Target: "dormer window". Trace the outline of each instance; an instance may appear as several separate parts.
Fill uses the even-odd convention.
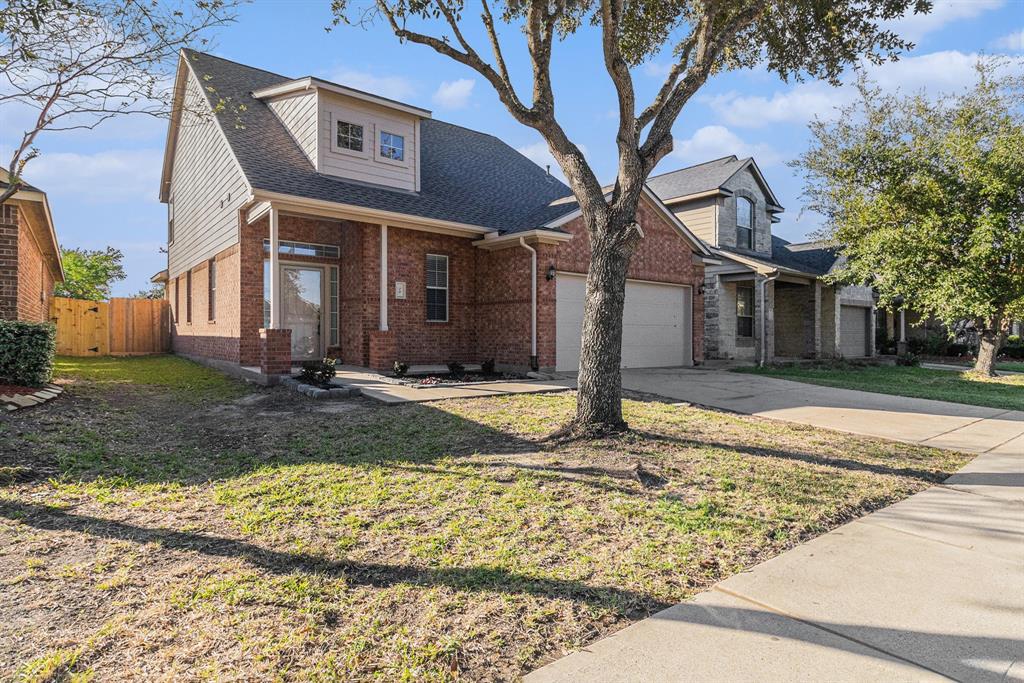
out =
[[[380,146],[379,153],[381,158],[397,161],[404,161],[404,136],[382,131],[380,137]]]
[[[364,130],[362,125],[341,121],[336,121],[336,144],[338,148],[358,152],[363,152],[363,134]]]
[[[737,197],[736,202],[737,234],[737,247],[749,249],[753,249],[753,211],[752,202],[748,199],[744,197]]]

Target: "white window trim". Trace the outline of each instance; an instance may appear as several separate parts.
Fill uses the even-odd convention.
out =
[[[174,195],[172,192],[168,199],[167,207],[168,237],[168,247],[174,244],[175,233],[174,224]]]
[[[409,135],[402,133],[398,133],[380,128],[377,132],[375,139],[374,154],[375,161],[405,168],[409,168]],[[380,150],[384,133],[402,138],[403,142],[403,160],[397,160],[381,155]]]
[[[737,285],[735,299],[735,316],[737,321],[741,318],[749,318],[751,321],[751,335],[740,335],[738,321],[735,330],[735,337],[742,339],[754,339],[756,330],[755,319],[755,310],[756,288],[752,286],[742,285]],[[749,315],[739,315],[740,289],[745,290],[750,290],[751,294],[750,303],[750,311]]]
[[[329,138],[330,150],[335,153],[366,159],[370,159],[370,151],[368,147],[368,142],[376,141],[376,137],[373,124],[367,120],[358,116],[354,116],[336,111],[329,110]],[[337,125],[340,122],[363,126],[363,151],[358,151],[337,146]]]
[[[449,322],[450,316],[450,295],[449,291],[450,275],[450,260],[448,255],[436,254],[427,253],[424,263],[425,267],[428,260],[432,257],[444,259],[445,265],[445,283],[443,288],[437,286],[425,285],[425,289],[429,290],[434,289],[443,289],[445,293],[445,317],[443,320],[426,318],[426,322],[433,323],[445,323]]]

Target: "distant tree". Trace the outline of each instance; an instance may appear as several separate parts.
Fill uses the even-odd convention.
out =
[[[363,22],[382,17],[400,40],[423,45],[477,72],[491,85],[514,120],[539,132],[562,170],[579,205],[590,241],[591,257],[587,279],[576,414],[566,433],[580,437],[625,429],[621,404],[621,372],[622,321],[627,272],[631,257],[643,237],[636,218],[645,178],[673,148],[672,127],[686,105],[713,74],[763,63],[783,79],[810,76],[836,82],[846,66],[864,59],[876,62],[894,58],[909,45],[881,24],[907,12],[929,12],[931,0],[503,0],[375,0],[332,0],[336,21]],[[617,96],[617,175],[610,188],[603,187],[579,145],[572,140],[557,113],[551,68],[556,40],[565,40],[585,25],[599,28],[596,54],[569,64],[579,79],[594,80],[603,69]],[[666,78],[648,103],[638,102],[631,69],[666,52],[671,63]],[[517,89],[501,43],[502,23],[511,27],[507,35],[524,35],[532,87]],[[481,50],[470,40],[477,25],[486,38]]]
[[[65,281],[56,285],[55,296],[98,301],[110,298],[110,287],[113,282],[124,280],[126,276],[122,263],[123,253],[111,246],[102,251],[78,249],[62,249],[62,260],[65,273]]]
[[[0,191],[0,204],[21,189],[24,166],[40,153],[36,144],[39,133],[93,128],[111,117],[129,114],[167,116],[170,111],[173,76],[180,48],[208,43],[203,34],[232,20],[237,0],[7,0],[0,8],[0,106],[23,105],[35,116],[15,143],[13,130],[4,130],[4,138],[14,144],[8,168],[12,179],[7,188]]]
[[[132,295],[131,298],[142,299],[164,299],[166,290],[164,283],[154,283],[150,288],[141,290]]]
[[[932,97],[922,94],[888,96],[863,78],[859,85],[860,98],[830,120],[811,123],[812,146],[793,164],[806,172],[809,207],[827,217],[821,236],[841,250],[847,260],[838,280],[871,284],[878,290],[882,307],[909,307],[940,319],[951,328],[957,320],[973,320],[981,341],[975,371],[992,376],[995,359],[1008,334],[1011,318],[1024,316],[1024,77],[1006,74],[1005,63],[991,58],[978,62],[976,83],[963,92]]]

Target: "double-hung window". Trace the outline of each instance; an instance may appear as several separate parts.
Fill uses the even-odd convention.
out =
[[[364,129],[362,125],[347,122],[338,120],[336,123],[336,146],[341,149],[358,152],[362,152],[364,148]]]
[[[745,286],[737,286],[736,291],[736,303],[737,337],[753,337],[754,307],[754,291],[753,287]]]
[[[448,322],[448,256],[443,255],[427,254],[426,259],[426,318],[428,322]]]
[[[380,143],[379,154],[381,158],[388,159],[395,161],[404,161],[404,137],[399,135],[382,131],[380,135]]]
[[[186,322],[190,324],[192,321],[192,271],[190,270],[186,272]]]
[[[737,232],[737,246],[741,248],[754,249],[753,230],[753,209],[752,202],[748,199],[744,197],[737,197],[736,202]]]

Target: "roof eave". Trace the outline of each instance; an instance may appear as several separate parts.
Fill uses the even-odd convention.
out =
[[[292,94],[312,89],[321,89],[375,104],[423,118],[432,118],[432,112],[425,109],[324,80],[310,76],[288,81],[272,86],[265,87],[252,92],[254,98],[263,100]]]

